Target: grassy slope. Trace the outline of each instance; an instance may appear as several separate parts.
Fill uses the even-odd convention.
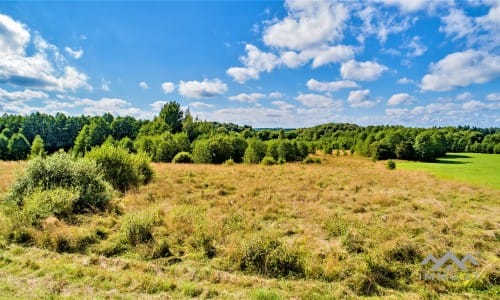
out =
[[[356,297],[372,285],[377,286],[377,296],[413,299],[433,297],[454,298],[466,295],[475,298],[493,298],[500,293],[499,288],[484,283],[499,277],[500,191],[439,180],[424,173],[415,174],[404,170],[387,170],[382,163],[373,163],[362,157],[326,156],[322,165],[287,164],[282,166],[233,165],[227,166],[154,164],[157,174],[155,182],[118,200],[124,214],[107,214],[81,217],[75,224],[62,223],[45,230],[62,234],[71,240],[73,233],[99,226],[109,233],[107,238],[79,253],[61,253],[30,247],[3,244],[0,250],[0,296],[23,298],[41,297],[94,298],[122,297],[129,298],[160,297],[184,298],[196,296],[232,299],[251,298],[259,299],[331,297],[345,298]],[[258,236],[275,238],[304,255],[307,279],[275,279],[240,271],[233,261],[240,255],[243,247]],[[140,245],[116,257],[106,258],[95,253],[119,234],[120,226],[127,215],[146,210],[160,211],[161,224],[155,228],[154,239],[166,238],[178,262],[167,259],[143,259],[140,253],[150,245]],[[440,256],[450,249],[457,254],[475,253],[481,265],[478,270],[481,274],[481,281],[457,284],[426,283],[418,279],[421,258],[429,253]],[[18,164],[0,162],[0,194],[5,191]],[[202,237],[211,237],[217,253],[214,259],[205,258],[199,242]],[[385,282],[390,274],[405,274],[395,281]],[[405,254],[405,249],[412,249],[416,253]],[[407,258],[398,259],[394,252]],[[470,288],[476,285],[488,290]]]
[[[398,167],[408,170],[424,170],[443,179],[449,179],[471,184],[487,186],[500,189],[500,155],[488,154],[466,153],[451,153],[433,163],[411,162],[400,163]]]

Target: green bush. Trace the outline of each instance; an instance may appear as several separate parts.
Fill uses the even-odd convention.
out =
[[[34,192],[26,197],[25,197],[22,209],[22,215],[30,224],[34,225],[46,218],[53,215],[59,218],[67,217],[72,214],[73,207],[79,196],[77,192],[62,188],[57,188],[52,190],[38,191]]]
[[[149,166],[149,161],[146,154],[131,154],[125,149],[109,145],[101,145],[103,146],[94,148],[84,156],[85,158],[93,160],[101,167],[104,173],[104,178],[111,183],[113,187],[121,192],[125,192],[131,188],[137,187],[142,183],[147,183],[152,179],[153,173],[152,169]]]
[[[321,159],[319,158],[314,158],[309,156],[305,158],[302,162],[305,164],[311,164],[316,163],[320,164],[321,163]]]
[[[191,154],[187,152],[180,152],[176,154],[172,161],[174,163],[193,163],[193,158]]]
[[[139,244],[148,243],[153,241],[153,228],[157,225],[161,224],[161,219],[159,213],[156,211],[149,210],[147,211],[131,214],[125,216],[121,227],[121,231],[126,241],[133,246]]]
[[[396,169],[396,162],[392,160],[388,160],[386,164],[387,168],[391,170]]]
[[[299,253],[291,250],[284,246],[277,240],[259,237],[259,238],[254,239],[244,246],[243,252],[239,264],[239,268],[243,271],[248,271],[262,275],[268,276],[273,278],[290,277],[301,278],[305,276],[305,269]]]
[[[255,163],[255,164],[259,163],[263,159],[266,154],[266,148],[267,148],[265,143],[258,139],[251,139],[248,143],[248,145],[244,153],[244,162],[247,163]]]
[[[31,147],[28,141],[22,133],[16,133],[9,139],[8,144],[8,148],[9,154],[11,159],[16,160],[23,160],[27,158],[29,153],[30,153]]]
[[[21,176],[17,178],[11,189],[7,199],[22,206],[25,198],[35,192],[45,191],[60,188],[71,190],[78,194],[78,198],[73,204],[73,212],[82,212],[87,209],[97,208],[102,209],[107,205],[112,196],[112,188],[110,184],[104,180],[103,175],[95,162],[84,159],[76,159],[69,155],[63,152],[58,152],[50,156],[45,159],[38,157],[30,161]]]
[[[275,165],[277,163],[275,159],[273,157],[269,156],[266,156],[261,160],[261,164],[266,165]]]
[[[193,151],[193,156],[194,162],[199,163],[209,163],[222,164],[231,157],[231,153],[233,153],[233,148],[228,136],[222,135],[216,135],[206,139],[197,140],[194,144]]]

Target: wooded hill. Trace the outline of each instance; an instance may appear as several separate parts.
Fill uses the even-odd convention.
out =
[[[500,128],[479,128],[466,126],[450,127],[418,128],[398,126],[370,126],[364,127],[353,124],[343,124],[331,123],[305,128],[287,130],[279,129],[254,129],[250,126],[204,121],[194,118],[189,111],[182,111],[178,102],[168,102],[153,120],[139,120],[129,116],[123,117],[116,117],[108,113],[101,116],[67,116],[61,113],[54,115],[35,113],[26,116],[16,115],[4,115],[0,117],[0,160],[22,160],[35,155],[55,152],[61,149],[77,156],[81,156],[96,146],[108,143],[125,148],[132,152],[145,152],[156,162],[170,162],[180,153],[177,162],[222,163],[228,160],[239,162],[259,163],[266,157],[268,163],[303,160],[308,154],[320,150],[330,154],[334,149],[345,150],[378,159],[400,159],[430,161],[449,152],[500,153]]]

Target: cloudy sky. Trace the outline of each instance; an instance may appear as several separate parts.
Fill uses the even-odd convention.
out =
[[[36,111],[51,113],[62,112],[73,115],[110,113],[145,118],[154,116],[165,102],[175,100],[202,119],[251,125],[255,127],[303,127],[329,122],[347,122],[359,124],[400,124],[414,126],[472,125],[485,127],[500,126],[500,0],[443,0],[439,1],[413,0],[330,1],[324,0],[290,0],[282,1],[108,2],[1,2],[0,7],[0,113],[26,114]]]

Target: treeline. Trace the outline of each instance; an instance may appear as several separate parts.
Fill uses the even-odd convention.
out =
[[[447,152],[465,152],[500,153],[500,128],[449,127],[424,129],[395,126],[373,126],[363,127],[352,124],[325,124],[309,128],[287,130],[279,129],[254,129],[249,126],[242,126],[234,124],[203,121],[193,118],[189,111],[182,111],[178,102],[168,102],[153,120],[138,120],[132,117],[115,117],[108,113],[101,116],[80,116],[72,117],[59,113],[54,116],[40,113],[34,113],[26,116],[12,115],[4,115],[0,117],[0,160],[21,160],[33,156],[49,154],[61,149],[81,157],[98,145],[109,144],[127,149],[131,153],[142,152],[147,153],[154,162],[172,162],[221,163],[229,161],[255,163],[281,163],[287,161],[302,161],[311,153],[321,150],[325,153],[332,153],[334,149],[345,150],[378,159],[400,159],[430,161],[442,156]]]

